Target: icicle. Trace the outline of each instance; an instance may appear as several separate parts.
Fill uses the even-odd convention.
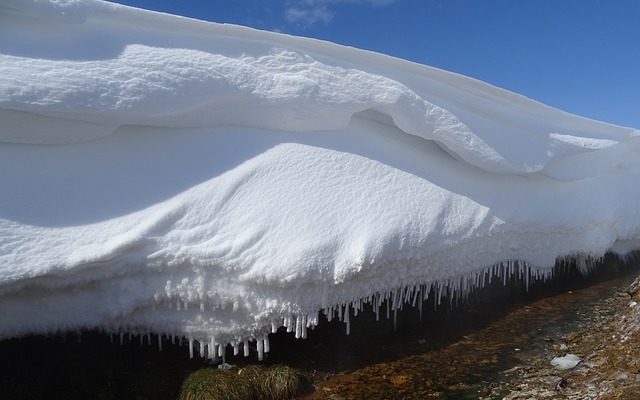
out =
[[[295,329],[295,338],[297,339],[301,338],[302,334],[302,318],[301,316],[297,316],[296,318]]]
[[[110,332],[109,335],[109,340],[112,345],[114,341],[113,335],[113,332]]]
[[[275,334],[276,333],[278,329],[277,325],[273,320],[271,323],[271,332]]]
[[[119,336],[120,340],[120,345],[122,346],[124,342],[124,332],[120,332]]]
[[[189,353],[190,359],[193,359],[194,357],[194,343],[193,338],[190,337],[189,340]]]
[[[215,347],[216,345],[214,336],[211,336],[209,339],[208,354],[208,358],[212,360],[215,359],[216,355],[216,351]]]
[[[176,344],[176,337],[173,333],[171,336],[171,344],[174,345]]]
[[[236,356],[239,354],[239,344],[236,342],[234,342],[233,345],[233,355]]]
[[[386,303],[386,315],[387,321],[390,317],[390,300],[387,298],[385,299]]]
[[[394,309],[393,312],[393,317],[394,331],[398,330],[397,329],[397,317],[398,311]]]
[[[404,296],[403,303],[410,303],[412,290],[416,287],[413,287],[411,290],[408,286],[404,289],[405,293]]]
[[[290,333],[294,331],[294,325],[292,316],[290,316],[285,318],[285,322],[286,330],[287,333]]]
[[[264,343],[264,351],[265,353],[269,353],[270,349],[270,344],[268,335],[269,334],[265,335],[263,339]]]
[[[162,349],[162,335],[158,335],[157,338],[158,336],[158,348],[161,353]]]
[[[449,297],[449,309],[453,309],[453,303],[455,292],[455,287],[452,287],[450,281],[448,284],[447,290]]]
[[[501,270],[503,277],[503,286],[506,286],[507,282],[507,270],[503,265],[501,269]]]
[[[307,317],[308,316],[304,315],[302,317],[301,331],[302,330],[301,334],[301,338],[304,339],[308,338],[307,337]]]
[[[392,292],[392,295],[390,300],[391,304],[390,306],[392,311],[395,311],[397,307],[396,301],[397,295],[397,290],[396,292]]]
[[[244,342],[244,357],[248,357],[249,355],[249,342],[250,341],[246,340]]]
[[[257,351],[258,355],[258,361],[262,361],[264,357],[264,342],[261,340],[256,340]]]
[[[346,325],[346,335],[349,335],[350,333],[350,317],[349,306],[347,303],[345,310],[344,317]]]
[[[205,356],[205,344],[203,340],[199,340],[199,354],[201,358],[204,358]]]
[[[375,295],[373,299],[373,307],[375,314],[376,318],[376,322],[380,320],[380,309],[379,311],[380,306],[379,299],[379,295]]]

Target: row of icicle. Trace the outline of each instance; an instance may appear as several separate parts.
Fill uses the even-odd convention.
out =
[[[407,305],[413,308],[417,307],[421,318],[425,302],[431,298],[435,309],[442,304],[442,300],[447,298],[450,306],[463,304],[474,290],[482,288],[498,280],[504,285],[513,280],[523,282],[527,291],[531,282],[544,282],[551,278],[555,272],[577,267],[580,272],[585,273],[591,272],[604,258],[578,257],[559,259],[555,268],[543,269],[532,268],[529,264],[519,261],[507,261],[459,279],[411,285],[375,293],[369,297],[354,299],[344,303],[321,307],[314,315],[302,314],[291,314],[271,322],[271,333],[276,333],[280,327],[284,327],[288,333],[293,333],[296,338],[306,339],[308,329],[312,329],[319,324],[321,311],[329,322],[335,319],[346,324],[346,335],[351,333],[351,317],[357,317],[364,309],[365,305],[371,305],[378,322],[382,313],[388,319],[393,318],[394,329],[397,323],[397,314]],[[251,353],[250,342],[254,342],[258,360],[262,361],[265,355],[270,349],[268,332],[257,338],[253,337],[229,343],[218,343],[213,336],[205,338],[184,337],[173,335],[157,335],[158,349],[162,350],[163,340],[180,345],[187,341],[190,358],[197,356],[214,360],[226,361],[227,347],[231,348],[234,356],[239,355],[242,347],[243,356],[248,357]],[[112,341],[114,336],[119,337],[119,343],[123,345],[125,334],[132,340],[132,333],[121,332],[111,333]],[[189,302],[174,298],[177,310],[189,309]],[[139,334],[141,345],[147,337],[148,345],[152,340],[152,334]],[[205,300],[198,299],[200,310],[205,311]],[[213,308],[224,308],[227,304],[220,304]],[[234,312],[238,305],[233,304]]]

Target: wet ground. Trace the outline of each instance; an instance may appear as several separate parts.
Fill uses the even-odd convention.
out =
[[[611,270],[593,280],[575,279],[572,284],[556,286],[553,293],[546,290],[531,296],[544,296],[535,300],[521,299],[521,303],[501,307],[489,298],[480,304],[480,309],[469,308],[465,312],[467,316],[456,316],[469,321],[466,334],[459,336],[455,330],[449,331],[450,342],[434,342],[427,336],[400,343],[393,341],[386,344],[400,355],[385,361],[336,373],[316,382],[316,390],[304,399],[500,399],[506,397],[511,399],[573,398],[577,399],[598,398],[602,395],[590,396],[577,390],[574,397],[570,397],[570,380],[566,378],[576,371],[562,372],[549,365],[552,358],[574,351],[584,357],[595,344],[605,347],[614,341],[607,337],[607,331],[614,331],[631,300],[625,290],[638,274],[637,269],[618,270],[610,264]],[[640,375],[628,367],[626,372],[614,371],[613,392],[621,386],[620,375],[630,383]],[[622,363],[627,362],[635,366],[640,365],[640,352],[626,351],[617,353]],[[572,378],[576,387],[580,388],[579,381],[574,373]],[[633,399],[640,398],[640,393],[632,389]],[[619,347],[629,346],[636,336]],[[478,318],[478,313],[485,314],[485,318]]]
[[[597,273],[585,279],[572,269],[559,274],[556,280],[542,284],[532,284],[527,291],[523,283],[514,280],[505,286],[498,282],[478,291],[463,305],[426,308],[421,321],[417,309],[406,309],[399,314],[396,330],[392,321],[376,322],[372,311],[365,312],[352,320],[352,334],[346,337],[344,323],[325,321],[304,340],[297,340],[282,331],[271,337],[271,351],[264,363],[268,365],[282,363],[298,368],[313,386],[302,399],[472,399],[601,398],[621,393],[634,393],[640,365],[635,356],[640,353],[640,340],[632,334],[624,343],[606,339],[600,333],[616,330],[625,316],[630,321],[639,317],[628,314],[630,297],[623,291],[639,273],[638,266],[625,266],[610,256]],[[74,334],[50,337],[35,337],[0,342],[0,399],[176,399],[181,383],[188,374],[206,365],[205,361],[188,359],[186,347],[166,345],[162,353],[145,338],[133,337],[122,346],[110,342],[108,336],[95,333],[85,333],[79,338]],[[560,372],[549,366],[550,359],[568,350],[586,359],[577,370]],[[574,389],[592,387],[604,379],[612,390],[587,396]],[[226,360],[241,367],[256,361],[253,357]],[[593,374],[596,369],[602,373],[599,378]]]
[[[584,400],[593,399],[610,400],[617,399],[636,400],[640,398],[640,306],[640,277],[626,290],[620,290],[599,299],[580,316],[578,326],[543,351],[534,353],[516,368],[506,373],[506,379],[492,390],[492,398],[498,397],[506,400],[551,399]],[[560,357],[568,354],[574,355],[581,360],[575,367],[561,371],[550,365],[549,360],[553,357]]]

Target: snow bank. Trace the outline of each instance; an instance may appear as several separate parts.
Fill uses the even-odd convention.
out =
[[[302,338],[317,321],[319,310],[346,321],[368,301],[378,306],[387,298],[393,311],[406,303],[421,305],[429,290],[440,293],[448,287],[462,294],[499,272],[541,276],[549,273],[556,260],[569,256],[591,261],[611,249],[622,254],[640,240],[639,131],[574,116],[466,77],[377,54],[319,41],[154,13],[95,0],[37,1],[0,0],[0,39],[0,61],[0,337],[86,328],[182,335],[222,352],[222,343],[240,344],[256,338],[258,353],[268,351],[268,332],[284,325]]]

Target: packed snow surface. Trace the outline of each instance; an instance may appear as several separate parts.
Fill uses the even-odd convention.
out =
[[[386,298],[393,310],[449,288],[463,292],[484,282],[488,269],[544,276],[559,258],[590,260],[610,250],[623,254],[640,244],[640,132],[578,117],[467,77],[373,53],[315,40],[161,14],[95,0],[0,0],[0,337],[86,328],[186,336],[216,356],[227,342],[239,347],[256,338],[258,354],[268,351],[267,333],[283,325],[303,338],[307,328],[316,324],[319,311],[347,322],[368,301],[378,309]]]

